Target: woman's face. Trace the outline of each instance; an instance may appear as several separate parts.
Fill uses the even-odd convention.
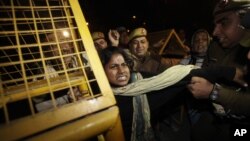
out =
[[[124,57],[120,54],[116,54],[118,53],[114,54],[113,54],[109,62],[104,66],[105,72],[110,83],[110,84],[118,86],[123,86],[127,85],[130,79],[130,71],[128,66],[124,59]]]

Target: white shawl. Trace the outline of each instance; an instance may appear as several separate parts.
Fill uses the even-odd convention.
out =
[[[134,96],[133,99],[133,119],[132,128],[131,141],[144,141],[149,140],[152,136],[152,131],[150,123],[150,112],[147,98],[145,94],[146,93],[151,91],[158,90],[171,86],[175,84],[185,77],[186,75],[190,73],[191,70],[197,68],[196,66],[190,65],[177,65],[172,67],[171,67],[166,70],[160,74],[156,76],[149,78],[143,79],[141,75],[137,72],[137,81],[129,84],[125,86],[117,88],[112,88],[115,95],[130,96]],[[140,129],[139,126],[144,128],[143,134],[142,136],[138,135],[138,132],[143,129]],[[143,120],[143,125],[137,125],[138,121],[140,121],[141,118]]]

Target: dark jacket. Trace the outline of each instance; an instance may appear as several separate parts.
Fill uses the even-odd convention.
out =
[[[161,63],[161,58],[159,55],[158,57],[152,53],[151,52],[147,52],[146,56],[143,58],[139,58],[133,55],[132,56],[132,57],[134,61],[134,70],[140,72],[150,73],[155,74],[155,75],[160,73],[167,69],[170,66],[166,66],[162,64]]]
[[[215,102],[219,103],[219,104],[223,105],[226,110],[227,111],[231,111],[229,112],[238,115],[242,115],[249,116],[250,118],[250,109],[249,111],[250,105],[250,93],[249,88],[241,91],[237,92],[233,89],[226,88],[222,88],[221,87],[220,92],[218,99],[217,98]]]
[[[247,56],[246,58],[249,49],[243,47],[239,45],[234,46],[236,47],[230,48],[226,48],[226,49],[221,47],[216,44],[212,44],[214,45],[210,47],[208,51],[208,59],[207,57],[204,63],[204,67],[211,66],[216,66],[220,65],[225,66],[229,66],[241,68],[245,67],[247,63]],[[230,111],[230,113],[234,114],[238,114],[249,115],[250,113],[249,106],[250,108],[250,99],[250,94],[249,91],[239,92],[235,90],[240,90],[241,86],[236,83],[222,82],[222,83],[227,85],[225,85],[221,86],[224,87],[220,92],[220,97],[216,102],[220,103],[223,106]],[[248,93],[249,95],[243,95],[242,93]],[[238,94],[236,93],[240,93],[242,94]]]

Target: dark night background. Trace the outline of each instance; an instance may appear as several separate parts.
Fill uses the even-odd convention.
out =
[[[174,28],[177,30],[180,28],[184,29],[188,33],[192,32],[198,28],[205,28],[211,33],[213,28],[212,15],[213,8],[217,0],[78,0],[81,6],[85,16],[86,20],[89,24],[89,28],[91,32],[96,31],[101,31],[106,32],[110,29],[113,29],[119,26],[124,26],[131,30],[137,27],[142,26],[146,27],[148,32],[152,32]],[[136,15],[136,19],[131,18]]]

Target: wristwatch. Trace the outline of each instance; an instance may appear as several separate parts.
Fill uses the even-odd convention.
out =
[[[218,100],[219,94],[219,90],[220,92],[221,86],[219,84],[215,83],[212,91],[209,96],[210,100],[215,101],[217,98]]]

